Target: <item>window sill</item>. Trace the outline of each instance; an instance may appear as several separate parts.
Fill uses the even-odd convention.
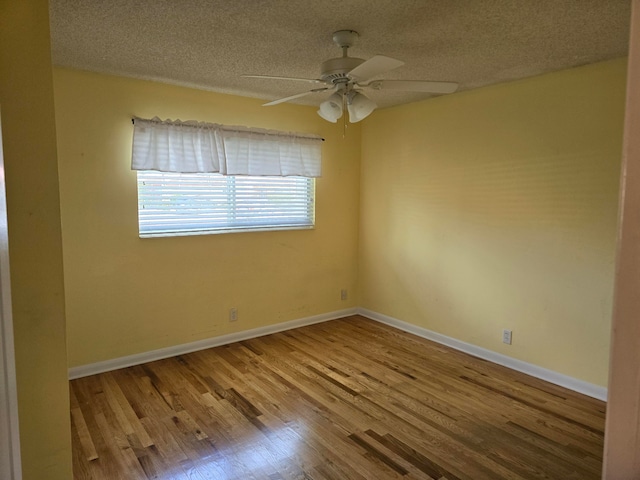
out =
[[[191,236],[211,235],[235,233],[262,232],[269,231],[311,230],[315,229],[315,225],[298,225],[294,226],[262,227],[236,228],[185,231],[149,233],[139,233],[139,238],[143,239],[152,238],[174,237]]]

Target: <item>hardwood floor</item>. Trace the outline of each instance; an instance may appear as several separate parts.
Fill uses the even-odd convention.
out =
[[[74,478],[78,480],[199,479],[312,479],[359,480],[390,479],[496,480],[505,479],[600,479],[606,404],[363,318],[356,316],[71,381]]]

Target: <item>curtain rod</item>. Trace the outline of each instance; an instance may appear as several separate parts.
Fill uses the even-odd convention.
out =
[[[307,135],[288,132],[282,132],[271,130],[255,128],[228,126],[217,124],[212,124],[205,122],[198,122],[194,124],[186,122],[170,121],[172,120],[164,121],[158,118],[150,119],[146,119],[138,117],[132,117],[132,124],[135,124],[135,120],[142,120],[147,122],[158,123],[160,124],[165,123],[188,127],[199,128],[203,126],[213,126],[218,127],[225,131],[241,133],[249,132],[250,133],[258,133],[273,136],[291,136],[296,138],[300,138],[325,141],[324,138],[314,135]]]

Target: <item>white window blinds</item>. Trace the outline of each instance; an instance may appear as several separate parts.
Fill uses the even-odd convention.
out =
[[[132,157],[132,170],[189,173],[218,173],[224,175],[273,176],[292,176],[315,177],[321,176],[321,150],[322,138],[314,135],[305,135],[242,127],[233,127],[194,121],[185,122],[168,120],[164,121],[157,118],[151,120],[135,118]]]
[[[153,171],[138,171],[138,195],[139,235],[143,237],[199,234],[249,230],[291,229],[312,228],[314,223],[314,179],[298,177],[285,177],[224,176],[219,174],[169,173]]]

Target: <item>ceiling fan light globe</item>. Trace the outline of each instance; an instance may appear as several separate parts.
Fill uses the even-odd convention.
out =
[[[364,95],[360,93],[356,92],[347,106],[349,114],[349,119],[350,123],[355,123],[361,121],[372,113],[377,106],[374,102]]]
[[[340,117],[331,116],[327,116],[320,108],[317,112],[317,114],[325,120],[330,122],[333,123],[337,123],[337,121]]]
[[[318,115],[329,122],[336,123],[338,119],[342,116],[343,112],[342,105],[342,97],[339,93],[334,93],[325,101],[321,103],[318,111]]]

